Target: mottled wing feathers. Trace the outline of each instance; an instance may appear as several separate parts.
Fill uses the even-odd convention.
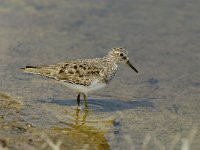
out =
[[[95,63],[91,63],[86,61],[81,61],[79,62],[73,62],[65,63],[61,68],[59,72],[59,74],[57,74],[57,78],[60,80],[73,83],[85,85],[89,86],[91,83],[91,82],[100,77],[100,71],[104,68],[100,68],[102,67],[96,65]]]
[[[93,61],[93,63],[87,60],[79,60],[75,61],[70,61],[63,63],[59,63],[54,65],[42,66],[35,67],[31,66],[27,66],[27,67],[23,69],[26,72],[42,75],[57,80],[66,82],[71,83],[79,84],[88,86],[97,78],[101,80],[101,73],[103,69],[103,67],[95,62],[97,61]]]

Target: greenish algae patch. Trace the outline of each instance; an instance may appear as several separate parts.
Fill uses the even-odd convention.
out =
[[[83,116],[80,116],[80,110],[77,110],[77,113],[75,115],[75,124],[70,124],[63,122],[59,122],[68,127],[59,127],[56,125],[52,127],[46,128],[37,127],[32,125],[24,120],[22,110],[26,106],[16,98],[3,93],[0,93],[0,105],[1,109],[0,120],[0,148],[11,149],[30,150],[28,149],[39,150],[37,149],[45,150],[58,148],[59,149],[89,149],[89,148],[101,150],[106,150],[110,149],[108,142],[105,137],[105,132],[90,126],[87,126],[86,121],[87,115],[86,111]]]
[[[19,110],[21,109],[23,105],[21,101],[17,100],[17,98],[12,97],[9,95],[4,93],[0,93],[0,104],[1,110],[6,109],[12,109]]]
[[[101,150],[106,150],[110,149],[106,139],[105,140],[104,134],[103,132],[95,131],[94,129],[92,130],[86,128],[82,128],[81,130],[77,129],[63,128],[56,128],[56,127],[45,129],[37,128],[33,127],[25,128],[18,126],[17,126],[15,130],[18,129],[18,130],[22,130],[18,135],[10,137],[4,137],[2,140],[6,141],[6,144],[8,148],[13,149],[24,149],[28,148],[47,150],[52,148],[53,146],[52,145],[59,147],[59,149],[84,149],[84,147]],[[13,130],[12,126],[11,129]]]

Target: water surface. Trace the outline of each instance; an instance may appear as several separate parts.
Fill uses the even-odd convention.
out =
[[[199,44],[200,32],[199,26],[200,22],[199,9],[200,2],[195,0],[190,1],[174,0],[164,1],[150,0],[127,0],[123,1],[115,0],[104,1],[96,0],[79,1],[67,0],[62,0],[58,2],[51,0],[46,1],[18,0],[1,0],[0,5],[0,83],[0,98],[1,102],[0,121],[0,143],[5,143],[9,149],[49,149],[50,147],[47,143],[52,140],[54,144],[60,144],[61,149],[153,149],[181,149],[183,138],[189,139],[192,150],[198,149],[200,141],[199,133],[200,123],[199,99],[200,95],[200,62]],[[111,47],[122,46],[128,50],[130,59],[139,71],[139,75],[124,65],[120,65],[119,70],[110,85],[104,89],[89,95],[88,103],[91,110],[87,112],[83,110],[76,111],[76,93],[49,79],[43,77],[25,74],[19,68],[29,65],[51,64],[77,58],[90,58],[104,56]]]

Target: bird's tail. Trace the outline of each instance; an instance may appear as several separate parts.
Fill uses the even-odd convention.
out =
[[[25,72],[29,73],[40,74],[40,68],[39,67],[31,66],[26,66],[25,68],[21,68],[21,70],[23,70]]]

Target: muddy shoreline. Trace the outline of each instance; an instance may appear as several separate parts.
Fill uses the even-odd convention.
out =
[[[96,0],[77,1],[69,0],[62,0],[58,2],[53,0],[44,1],[36,0],[0,0],[0,7],[0,111],[0,145],[6,149],[42,149],[53,149],[52,145],[61,149],[114,149],[166,149],[179,150],[185,146],[189,149],[198,150],[200,145],[199,129],[200,125],[200,105],[199,101],[200,93],[200,85],[199,76],[200,72],[199,36],[200,13],[199,8],[200,2],[195,0],[189,2],[180,0],[159,1],[153,0],[127,0],[123,1],[117,0],[102,1]],[[18,69],[28,65],[52,64],[73,59],[102,57],[113,47],[125,47],[129,53],[130,60],[139,71],[139,75],[135,73],[126,66],[120,65],[115,77],[106,88],[91,94],[88,98],[88,103],[91,110],[87,113],[82,109],[77,113],[76,106],[76,93],[50,79],[43,77],[26,74]]]

